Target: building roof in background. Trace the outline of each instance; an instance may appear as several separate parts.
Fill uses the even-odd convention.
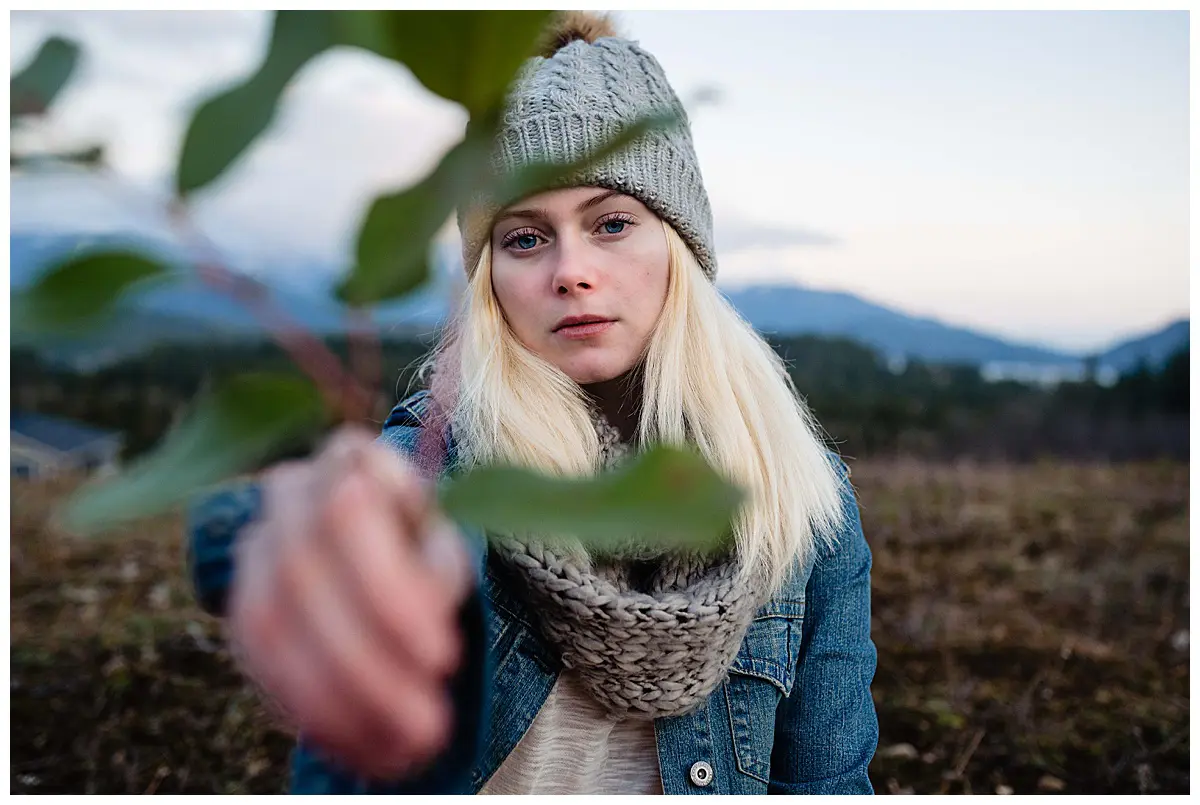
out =
[[[37,414],[21,414],[13,413],[10,418],[11,432],[59,451],[68,452],[98,442],[122,438],[119,432],[102,430],[69,420]]]

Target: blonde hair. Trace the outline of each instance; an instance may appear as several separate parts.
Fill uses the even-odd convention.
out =
[[[703,275],[698,263],[674,228],[663,222],[668,245],[669,277],[665,303],[643,354],[642,407],[638,436],[640,444],[694,445],[707,461],[748,494],[732,528],[743,571],[765,579],[772,594],[783,584],[792,568],[810,559],[821,540],[831,545],[843,518],[836,459],[824,448],[816,423],[797,393],[781,358]],[[449,415],[461,459],[468,464],[511,463],[558,475],[586,475],[598,470],[600,447],[585,391],[562,371],[527,349],[510,329],[491,286],[491,245],[485,245],[451,330],[423,367],[422,374],[450,372],[454,390]]]

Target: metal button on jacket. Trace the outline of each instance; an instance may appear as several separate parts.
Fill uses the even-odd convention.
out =
[[[689,772],[689,776],[692,783],[700,787],[707,787],[712,782],[713,774],[712,767],[707,762],[699,761],[692,765]]]

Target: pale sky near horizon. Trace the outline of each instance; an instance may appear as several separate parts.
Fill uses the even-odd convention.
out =
[[[1020,341],[1073,350],[1098,347],[1189,314],[1189,17],[1184,12],[617,12],[617,25],[657,56],[681,97],[714,86],[719,100],[693,111],[693,133],[715,216],[722,285],[783,281],[851,292],[896,309]],[[299,75],[269,136],[200,203],[199,219],[215,240],[265,272],[297,256],[339,262],[348,257],[361,212],[372,196],[418,179],[461,134],[465,113],[421,89],[404,69],[365,54],[343,51],[323,55]],[[51,32],[77,37],[86,49],[79,79],[64,93],[44,135],[58,144],[101,138],[116,170],[136,183],[162,187],[171,173],[188,111],[198,99],[249,71],[260,56],[270,20],[265,12],[12,12],[11,63],[22,64]],[[65,195],[16,180],[11,191],[11,227],[99,229],[140,224],[145,211],[113,208],[112,195],[80,187]]]

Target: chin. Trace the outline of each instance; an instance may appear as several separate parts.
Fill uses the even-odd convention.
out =
[[[606,360],[587,360],[571,361],[559,368],[578,384],[584,385],[608,381],[620,376],[632,368],[634,361]]]

